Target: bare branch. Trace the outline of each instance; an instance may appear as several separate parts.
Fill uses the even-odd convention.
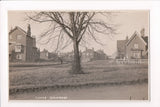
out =
[[[59,48],[60,42],[62,38],[60,37],[64,36],[62,34],[62,30],[61,30],[58,37],[57,45],[55,50],[56,52]]]
[[[91,19],[92,19],[95,14],[94,12],[90,17],[88,15],[88,20],[82,21],[80,22],[84,24],[80,24],[80,28],[79,28],[81,31],[80,30],[81,34],[79,34],[78,42],[80,42],[83,36],[86,31]],[[87,24],[84,26],[82,25]],[[81,19],[84,20],[84,19],[85,18]],[[86,13],[85,12],[85,14],[86,14]]]
[[[40,15],[39,17],[40,14],[41,13],[38,14],[34,16],[30,16],[27,14],[26,14],[29,19],[34,21],[37,22],[41,23],[46,22],[52,22],[54,20],[48,19],[42,19],[44,20],[39,19]]]
[[[97,40],[98,39],[94,36],[94,32],[93,30],[92,32],[90,27],[88,27],[88,32],[89,32],[91,37],[92,37],[95,42],[101,45],[105,45],[103,44]]]
[[[87,42],[87,41],[83,39],[84,35],[88,37],[90,37],[97,43],[101,45],[103,45],[97,38],[95,34],[98,33],[105,34],[103,35],[117,34],[115,33],[116,29],[110,24],[109,24],[102,20],[97,20],[97,21],[93,18],[98,14],[100,14],[106,18],[107,18],[110,16],[111,12],[104,13],[104,12],[63,12],[53,12],[52,11],[46,12],[44,11],[36,13],[32,16],[27,15],[28,18],[33,21],[41,23],[48,22],[52,23],[53,27],[40,35],[40,37],[38,41],[44,40],[45,37],[46,39],[47,40],[43,41],[43,44],[49,43],[51,41],[55,40],[56,37],[57,39],[56,51],[59,48],[63,49],[72,43],[75,39],[78,44],[82,41],[83,43]],[[56,32],[59,32],[59,34],[54,33]],[[71,39],[69,39],[65,37],[69,37]],[[81,46],[82,44],[82,43],[80,44]]]

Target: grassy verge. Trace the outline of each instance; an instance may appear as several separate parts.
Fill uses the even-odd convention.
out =
[[[66,64],[49,66],[33,67],[10,67],[9,80],[10,78],[10,93],[20,92],[26,90],[39,90],[47,88],[60,88],[69,87],[88,86],[97,85],[99,84],[104,85],[125,84],[132,84],[146,82],[148,81],[148,65],[146,64],[136,65],[138,64],[132,65],[123,65],[111,64],[106,61],[96,61],[92,62],[84,63],[82,65],[84,73],[86,74],[71,75],[67,72],[71,69],[71,64]]]

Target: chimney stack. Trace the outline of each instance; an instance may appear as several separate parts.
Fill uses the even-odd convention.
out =
[[[142,37],[146,36],[145,35],[145,29],[143,27],[142,30],[140,32]]]
[[[27,35],[30,36],[31,36],[31,31],[30,24],[28,24],[27,31]]]

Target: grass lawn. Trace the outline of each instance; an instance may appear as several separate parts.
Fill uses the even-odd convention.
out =
[[[66,64],[49,66],[45,66],[19,67],[10,67],[9,77],[10,85],[10,89],[23,88],[42,87],[52,86],[63,85],[79,85],[95,83],[97,84],[100,83],[121,83],[129,81],[133,81],[140,82],[144,80],[148,80],[148,64],[121,64],[116,64],[110,63],[109,64],[107,60],[98,60],[100,61],[95,61],[84,63],[82,64],[83,70],[86,74],[82,74],[72,75],[67,72],[71,69],[71,64]]]

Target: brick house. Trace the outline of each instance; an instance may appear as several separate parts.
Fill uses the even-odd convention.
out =
[[[50,55],[49,56],[50,52],[49,54],[48,50],[44,49],[44,50],[40,52],[40,59],[47,60],[49,59]]]
[[[53,52],[49,52],[48,50],[44,49],[42,49],[44,50],[40,52],[40,56],[41,62],[43,60],[50,61],[48,60],[53,61],[57,61],[59,57],[58,58],[58,54]]]
[[[95,60],[104,60],[108,58],[107,55],[102,51],[104,50],[99,50],[95,51],[94,48],[90,49],[86,48],[83,52],[80,51],[79,53],[81,61],[83,62],[87,62]],[[70,52],[64,53],[60,53],[59,56],[60,57],[65,61],[70,62],[74,60],[74,52],[72,51]]]
[[[28,28],[27,32],[22,29],[21,28],[17,26],[9,32],[9,59],[11,62],[16,61],[22,61],[31,62],[35,61],[39,59],[39,51],[36,46],[36,41],[35,37],[31,36],[31,30],[30,25],[28,25]]]
[[[98,50],[96,51],[97,55],[96,59],[99,60],[103,60],[108,59],[108,57],[104,52],[104,51],[100,49],[101,50]]]
[[[82,62],[86,62],[96,60],[103,60],[107,59],[107,56],[102,50],[94,51],[94,48],[90,49],[85,48],[87,49],[86,50],[82,52],[81,56],[81,60]]]
[[[72,62],[74,58],[74,52],[72,50],[71,52],[61,53],[58,54],[59,58],[60,58],[64,61],[68,62]],[[81,55],[81,52],[80,53]]]
[[[145,36],[144,33],[144,29],[141,30],[141,35],[137,32],[135,31],[133,35],[132,35],[129,40],[127,36],[126,40],[118,40],[117,43],[117,58],[120,59],[147,59],[148,57],[148,36]]]

